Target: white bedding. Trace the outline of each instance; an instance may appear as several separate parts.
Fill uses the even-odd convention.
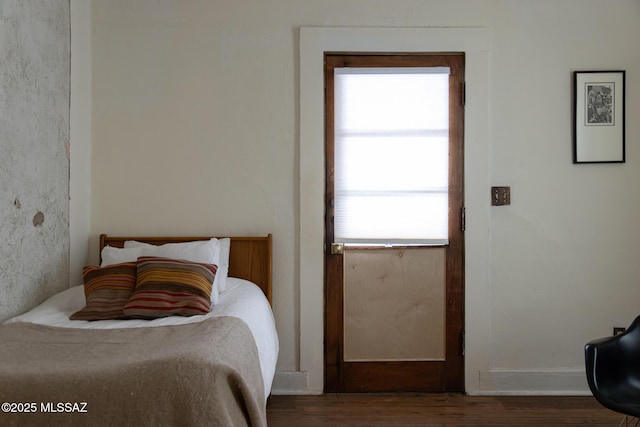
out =
[[[128,320],[102,320],[98,321],[68,320],[71,314],[85,306],[85,299],[83,286],[79,285],[66,290],[53,296],[40,305],[23,314],[8,320],[4,323],[21,322],[27,322],[59,327],[76,328],[122,328],[145,327],[186,324],[200,321],[212,317],[232,316],[242,319],[248,326],[252,333],[258,349],[265,389],[265,399],[269,396],[274,376],[279,349],[279,343],[272,311],[268,301],[258,286],[253,283],[243,279],[228,277],[226,290],[220,294],[219,302],[211,308],[210,312],[204,316],[193,316],[189,317],[173,316],[149,320],[134,319]]]

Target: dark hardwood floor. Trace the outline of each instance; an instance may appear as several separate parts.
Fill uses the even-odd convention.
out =
[[[293,426],[298,427],[333,426],[346,427],[353,426],[388,427],[392,426],[411,427],[423,426],[436,427],[481,426],[618,426],[623,416],[603,407],[592,397],[540,396],[467,396],[459,394],[326,394],[319,396],[271,396],[267,406],[268,426],[273,427]]]

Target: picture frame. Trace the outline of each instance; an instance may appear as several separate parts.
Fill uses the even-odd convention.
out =
[[[573,163],[625,163],[625,70],[616,70],[614,71],[574,71],[573,76],[573,85],[574,103],[573,114],[574,118],[573,135]]]

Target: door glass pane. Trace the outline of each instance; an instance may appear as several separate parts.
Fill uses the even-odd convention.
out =
[[[334,68],[335,119],[334,136],[335,160],[334,183],[335,221],[334,230],[336,242],[370,244],[405,243],[448,244],[449,100],[449,67],[407,67],[403,68]]]

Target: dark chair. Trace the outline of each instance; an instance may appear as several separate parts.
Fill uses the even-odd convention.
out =
[[[614,336],[591,341],[585,345],[586,375],[590,389],[596,399],[605,407],[625,415],[621,425],[629,421],[627,417],[640,418],[640,316],[638,316],[628,328],[620,334]]]

